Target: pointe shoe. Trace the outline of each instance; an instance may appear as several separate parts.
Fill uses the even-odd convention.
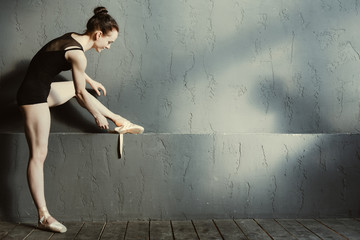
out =
[[[119,133],[120,134],[128,133],[135,134],[140,134],[144,132],[144,128],[141,126],[134,124],[129,121],[126,121],[123,125],[115,128],[115,131]]]
[[[55,232],[60,233],[64,233],[68,230],[67,229],[64,225],[59,222],[55,220],[55,222],[51,223],[47,223],[47,219],[51,216],[50,215],[47,211],[40,219],[38,223],[38,224],[37,228],[43,230]]]

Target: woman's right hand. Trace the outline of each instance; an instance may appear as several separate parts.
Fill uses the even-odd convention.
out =
[[[102,115],[97,116],[95,117],[95,121],[98,127],[102,129],[109,129],[109,125],[107,119]]]
[[[96,81],[91,79],[87,79],[87,81],[91,87],[95,90],[98,96],[102,95],[101,94],[99,90],[99,89],[103,91],[102,92],[104,93],[104,96],[106,96],[106,90],[104,86],[100,83]]]

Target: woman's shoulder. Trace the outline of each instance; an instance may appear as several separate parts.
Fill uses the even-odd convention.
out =
[[[69,50],[65,53],[65,57],[67,61],[73,64],[86,64],[87,62],[86,56],[85,55],[83,51],[79,51],[78,49],[67,49]]]
[[[64,34],[63,35],[52,40],[45,45],[43,49],[45,51],[63,51],[71,47],[78,48],[76,49],[83,50],[81,44],[78,42],[71,36],[74,32],[69,32]]]

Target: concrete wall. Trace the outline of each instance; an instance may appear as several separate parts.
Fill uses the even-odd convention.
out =
[[[22,120],[14,102],[16,92],[31,58],[46,42],[69,31],[82,32],[95,6],[104,5],[120,25],[119,37],[110,50],[99,54],[93,51],[87,52],[88,64],[87,73],[107,86],[108,96],[98,98],[109,108],[144,126],[147,134],[143,136],[125,136],[125,159],[118,160],[116,156],[117,135],[106,134],[97,129],[91,116],[73,100],[63,106],[52,109],[52,134],[50,138],[50,152],[46,165],[48,202],[56,215],[64,219],[186,218],[193,217],[350,216],[359,216],[360,194],[356,187],[359,183],[359,151],[360,107],[359,86],[360,37],[357,25],[360,5],[359,0],[296,0],[292,1],[240,0],[122,0],[116,1],[72,0],[4,0],[0,12],[0,133],[3,151],[1,177],[0,218],[31,219],[36,215],[27,188],[25,176],[27,149],[22,131]],[[64,73],[59,78],[71,80],[70,73]]]
[[[113,45],[111,50],[98,54],[94,51],[88,52],[88,75],[104,83],[109,93],[107,98],[99,98],[110,108],[143,125],[148,132],[173,133],[234,133],[251,132],[300,133],[357,132],[360,127],[359,68],[360,37],[357,24],[359,7],[358,0],[341,1],[301,0],[288,1],[282,0],[271,1],[261,0],[251,1],[229,0],[222,1],[194,0],[80,1],[21,0],[15,1],[2,1],[0,22],[2,31],[0,39],[1,108],[7,109],[30,59],[41,46],[53,38],[70,31],[82,32],[93,8],[100,4],[107,6],[120,25],[119,39]],[[63,132],[88,131],[90,127],[81,129],[66,118],[54,118],[52,131]],[[79,109],[81,122],[94,122],[88,114]],[[77,102],[73,102],[64,108],[78,112]],[[10,124],[2,124],[0,128],[13,130],[14,120]]]
[[[129,135],[124,136],[124,157],[117,160],[117,134],[65,134],[57,133],[50,136],[49,158],[45,167],[46,190],[48,207],[60,220],[115,220],[138,219],[197,219],[201,218],[296,217],[339,217],[360,216],[359,196],[360,162],[359,158],[360,146],[360,139],[359,135],[335,134],[312,134],[306,135],[260,134],[147,134],[139,136]],[[26,182],[26,142],[23,134],[1,134],[0,149],[7,159],[0,170],[0,188],[1,192],[0,205],[1,218],[26,221],[35,220],[36,213]]]

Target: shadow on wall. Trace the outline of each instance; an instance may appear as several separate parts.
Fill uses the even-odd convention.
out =
[[[205,184],[198,189],[209,189],[210,196],[214,196],[212,204],[201,206],[209,209],[218,206],[220,212],[226,213],[228,218],[297,218],[332,217],[358,217],[360,213],[359,204],[360,192],[358,187],[360,175],[359,171],[360,163],[358,155],[359,147],[359,135],[293,135],[263,134],[260,142],[257,135],[249,135],[219,136],[215,139],[214,160],[205,160],[216,164],[211,169],[211,174],[201,174],[207,171],[202,167],[211,164],[203,164],[199,169],[196,165],[193,169],[200,171],[196,175],[202,175],[205,182],[213,184]],[[223,174],[224,178],[218,177],[214,180],[217,174]],[[207,199],[199,202],[211,201]],[[220,158],[222,161],[214,161]],[[238,161],[231,160],[238,158]]]
[[[16,199],[15,195],[14,197],[15,192],[13,188],[11,183],[13,179],[11,178],[10,174],[11,157],[12,159],[11,153],[6,150],[10,147],[5,145],[1,144],[0,149],[2,153],[2,157],[3,161],[1,161],[0,176],[0,193],[1,191],[0,200],[0,209],[1,215],[5,217],[4,221],[5,220],[7,220],[14,221],[13,217],[14,207],[15,209],[14,202]],[[0,142],[4,143],[8,143],[12,140],[6,137],[10,135],[4,135],[4,137],[0,139]]]
[[[250,99],[254,108],[259,109],[265,113],[265,117],[270,119],[273,123],[273,129],[278,133],[298,133],[302,134],[307,133],[317,134],[318,133],[332,133],[336,127],[331,122],[331,113],[324,113],[320,111],[320,101],[324,101],[321,99],[314,99],[314,97],[311,93],[307,93],[303,96],[296,92],[287,88],[286,83],[287,80],[275,76],[271,81],[264,79],[258,88],[254,88],[250,95]],[[327,101],[331,101],[330,97]]]
[[[52,132],[57,132],[61,131],[70,132],[76,131],[75,132],[99,133],[105,132],[97,127],[90,114],[85,110],[77,103],[75,99],[72,99],[65,104],[52,108],[51,109],[52,120],[54,120],[62,125],[66,127],[61,127],[57,126],[58,129],[51,129]],[[59,75],[55,79],[55,81],[70,81]],[[87,89],[89,93],[96,97],[97,97],[96,92],[92,89]],[[84,115],[80,114],[83,112],[82,110],[86,111]]]
[[[20,195],[24,194],[28,194],[28,190],[22,188],[21,186],[26,186],[25,182],[26,182],[26,166],[19,166],[19,163],[15,160],[17,160],[19,156],[16,156],[22,151],[17,151],[19,146],[18,138],[13,134],[2,134],[0,141],[0,150],[2,154],[1,160],[0,177],[0,210],[3,220],[7,220],[13,222],[18,222],[19,211],[18,207],[20,199]],[[31,201],[29,197],[28,201]],[[21,139],[24,141],[26,139]]]
[[[24,77],[26,73],[27,68],[29,64],[29,61],[25,61],[21,61],[17,63],[13,71],[5,75],[1,78],[0,87],[1,85],[0,92],[0,111],[2,116],[4,116],[0,118],[0,131],[5,131],[18,132],[23,131],[23,127],[21,114],[17,106],[16,99],[16,94],[21,82]]]

